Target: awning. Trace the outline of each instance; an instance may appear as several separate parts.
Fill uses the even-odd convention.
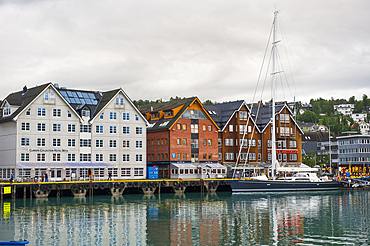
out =
[[[226,167],[218,163],[202,163],[197,166],[201,168],[205,167],[212,168],[212,169],[215,168],[219,168],[223,169],[224,167],[226,170]]]
[[[111,164],[105,163],[62,163],[58,162],[54,163],[46,163],[40,162],[38,163],[17,163],[16,167],[19,168],[37,168],[41,169],[48,168],[52,169],[55,168],[114,168],[115,166]]]
[[[171,163],[171,166],[178,167],[176,168],[182,169],[186,168],[197,169],[197,166],[189,163]]]
[[[308,168],[294,167],[279,167],[281,168],[277,168],[276,171],[283,172],[317,172],[318,170],[317,168],[313,168],[307,167]]]

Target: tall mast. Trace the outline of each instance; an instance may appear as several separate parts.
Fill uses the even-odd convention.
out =
[[[276,43],[280,41],[276,41],[276,31],[277,17],[278,11],[274,11],[273,33],[272,54],[273,58],[272,67],[272,116],[271,120],[272,120],[271,130],[271,134],[272,150],[271,149],[272,157],[271,156],[272,164],[272,178],[275,179],[276,161],[276,126],[275,119],[276,121],[275,112],[275,98],[276,78],[275,62],[276,54]]]

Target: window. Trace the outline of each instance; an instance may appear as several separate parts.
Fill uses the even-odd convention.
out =
[[[75,125],[73,124],[68,124],[68,132],[75,132]]]
[[[187,139],[184,138],[183,141],[183,145],[186,145],[187,143]]]
[[[143,168],[134,168],[134,176],[143,176]]]
[[[246,121],[247,119],[247,111],[239,111],[239,119],[243,121]]]
[[[53,147],[60,147],[61,145],[61,139],[53,139]]]
[[[127,177],[131,176],[131,169],[129,168],[121,168],[121,176],[123,177]]]
[[[109,161],[114,162],[116,161],[116,154],[109,154]]]
[[[198,133],[198,124],[191,124],[191,133]]]
[[[287,154],[285,153],[283,153],[283,161],[286,162],[287,160]]]
[[[124,99],[122,98],[116,98],[116,103],[117,107],[119,105],[124,105]]]
[[[186,160],[187,158],[187,154],[185,153],[183,153],[183,159]]]
[[[100,119],[104,119],[104,113],[105,112],[101,113],[99,117]]]
[[[85,162],[91,161],[91,154],[90,153],[86,154],[80,153],[80,161],[87,161]]]
[[[177,125],[177,130],[181,130],[181,124],[179,122]]]
[[[21,153],[21,161],[29,161],[29,153]]]
[[[239,132],[242,136],[244,133],[247,133],[245,132],[247,128],[246,129],[246,125],[239,125]]]
[[[206,131],[207,129],[207,125],[203,125],[203,131]]]
[[[225,153],[225,160],[233,160],[234,158],[234,153]]]
[[[289,129],[290,131],[289,127],[280,127],[280,135],[283,136],[289,136]]]
[[[70,117],[72,116],[70,111],[68,109],[67,112],[67,117],[71,118]]]
[[[292,148],[296,148],[296,141],[290,140],[289,143],[289,147]]]
[[[58,153],[53,153],[53,161],[60,161],[60,154]]]
[[[271,148],[272,147],[272,143],[270,139],[268,140],[267,141],[267,147]]]
[[[37,138],[37,146],[40,147],[45,147],[45,138]]]
[[[45,153],[37,153],[37,158],[35,159],[39,162],[43,161],[44,163],[45,159]]]
[[[45,93],[44,97],[44,101],[47,103],[54,103],[55,98],[55,94],[53,93]]]
[[[91,133],[91,125],[80,125],[80,132],[82,132]]]
[[[123,113],[123,119],[124,121],[128,121],[129,119],[129,113]]]
[[[110,144],[109,147],[114,148],[116,148],[116,140],[110,140]]]
[[[142,154],[136,154],[136,160],[137,162],[141,162],[142,160]]]
[[[99,148],[103,148],[103,140],[96,140],[96,147]]]
[[[110,112],[110,119],[111,119],[115,120],[116,118],[116,112]]]
[[[61,124],[53,124],[53,131],[56,132],[60,132],[61,130]]]
[[[181,145],[181,138],[177,138],[177,145]]]
[[[198,148],[198,139],[191,139],[191,148]]]
[[[68,139],[68,147],[75,147],[75,139]]]
[[[248,126],[248,133],[251,133],[252,131],[252,126]]]
[[[70,162],[76,161],[75,154],[68,154],[67,158],[69,159],[67,159],[69,163]]]
[[[130,140],[123,140],[123,146],[122,144],[123,148],[129,148],[129,144],[130,146],[129,141]]]
[[[256,160],[256,153],[249,153],[249,160]]]
[[[212,125],[208,125],[208,131],[212,131]]]
[[[139,119],[138,115],[136,113],[135,115],[135,120],[138,121]]]
[[[80,147],[91,147],[91,139],[80,139]]]
[[[250,146],[256,146],[256,139],[248,139],[248,142]]]
[[[165,114],[166,117],[171,116],[173,116],[173,111],[172,110],[170,111],[166,111]]]
[[[103,126],[101,126],[97,125],[96,128],[96,133],[103,133]]]
[[[81,115],[84,117],[90,117],[90,110],[88,108],[84,108],[83,110],[82,108]]]
[[[206,160],[207,156],[207,154],[203,154],[203,159]]]
[[[129,134],[129,127],[123,127],[123,132],[122,130],[123,134]]]
[[[46,109],[44,108],[38,108],[38,109],[37,113],[38,111],[37,115],[40,116],[46,116]]]
[[[297,161],[297,154],[293,153],[294,154],[289,154],[289,157],[290,161]]]
[[[29,131],[30,129],[30,123],[28,123],[22,122],[21,125],[21,130],[25,131]]]
[[[233,132],[233,125],[229,125],[229,132]]]
[[[210,139],[208,139],[208,146],[211,146],[212,144],[212,140]]]
[[[96,156],[95,161],[100,162],[104,161],[103,160],[103,154],[96,154]]]
[[[41,132],[45,132],[45,123],[38,123],[37,126],[37,131]]]
[[[283,123],[289,123],[289,114],[282,114],[284,113],[280,114],[280,122]]]
[[[233,139],[225,139],[225,146],[233,146],[233,141],[234,143]]]
[[[240,139],[240,146],[243,148],[247,148],[248,146],[248,139]]]
[[[29,138],[21,138],[21,146],[29,146]]]
[[[206,146],[207,144],[207,140],[205,139],[203,139],[203,146]]]
[[[182,127],[183,130],[186,130],[187,129],[187,125],[185,124],[183,124]]]
[[[53,109],[53,117],[61,117],[61,109]]]
[[[122,162],[123,161],[124,162],[128,162],[129,160],[129,154],[123,154]]]
[[[258,140],[258,149],[261,149],[261,140]]]
[[[28,109],[27,110],[25,114],[28,116],[32,115],[31,114],[31,112],[30,108]]]
[[[142,127],[136,127],[136,133],[137,135],[141,135],[142,133]]]
[[[136,141],[136,149],[142,149],[142,141]]]
[[[111,133],[115,134],[116,132],[116,126],[110,126],[110,133]]]

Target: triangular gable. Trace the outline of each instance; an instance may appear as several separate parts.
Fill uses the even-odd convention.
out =
[[[78,114],[68,102],[60,93],[54,86],[51,82],[48,83],[41,86],[47,85],[44,89],[33,98],[27,105],[23,106],[22,110],[18,113],[17,114],[14,118],[14,120],[17,120],[19,116],[20,115],[26,110],[30,107],[31,103],[32,105],[34,101],[35,101],[41,96],[42,96],[45,91],[50,87],[52,87],[55,92],[68,106],[72,111],[80,120],[80,122],[83,122],[82,118],[78,115]]]
[[[146,119],[141,113],[138,109],[133,103],[131,99],[125,92],[122,88],[120,88],[115,90],[104,92],[103,96],[100,100],[99,103],[96,108],[94,113],[90,120],[90,123],[92,123],[101,113],[114,99],[119,93],[122,93],[123,95],[127,100],[130,104],[135,110],[136,111],[138,116],[142,118],[146,124],[147,125],[148,125],[148,121]]]
[[[186,111],[187,108],[188,108],[196,102],[198,102],[202,110],[202,111],[211,122],[216,126],[217,130],[221,129],[219,127],[212,118],[204,107],[203,105],[197,97],[195,97],[186,108],[186,109],[182,110],[182,111],[174,121],[170,127],[168,127],[169,130],[172,129],[172,128],[177,122]]]

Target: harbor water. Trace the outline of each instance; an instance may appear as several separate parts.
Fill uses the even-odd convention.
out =
[[[341,190],[340,191],[258,194],[232,194],[228,192],[171,194],[108,196],[98,196],[82,198],[64,197],[59,198],[3,200],[1,206],[0,240],[29,240],[31,245],[333,245],[370,245],[370,190]]]

